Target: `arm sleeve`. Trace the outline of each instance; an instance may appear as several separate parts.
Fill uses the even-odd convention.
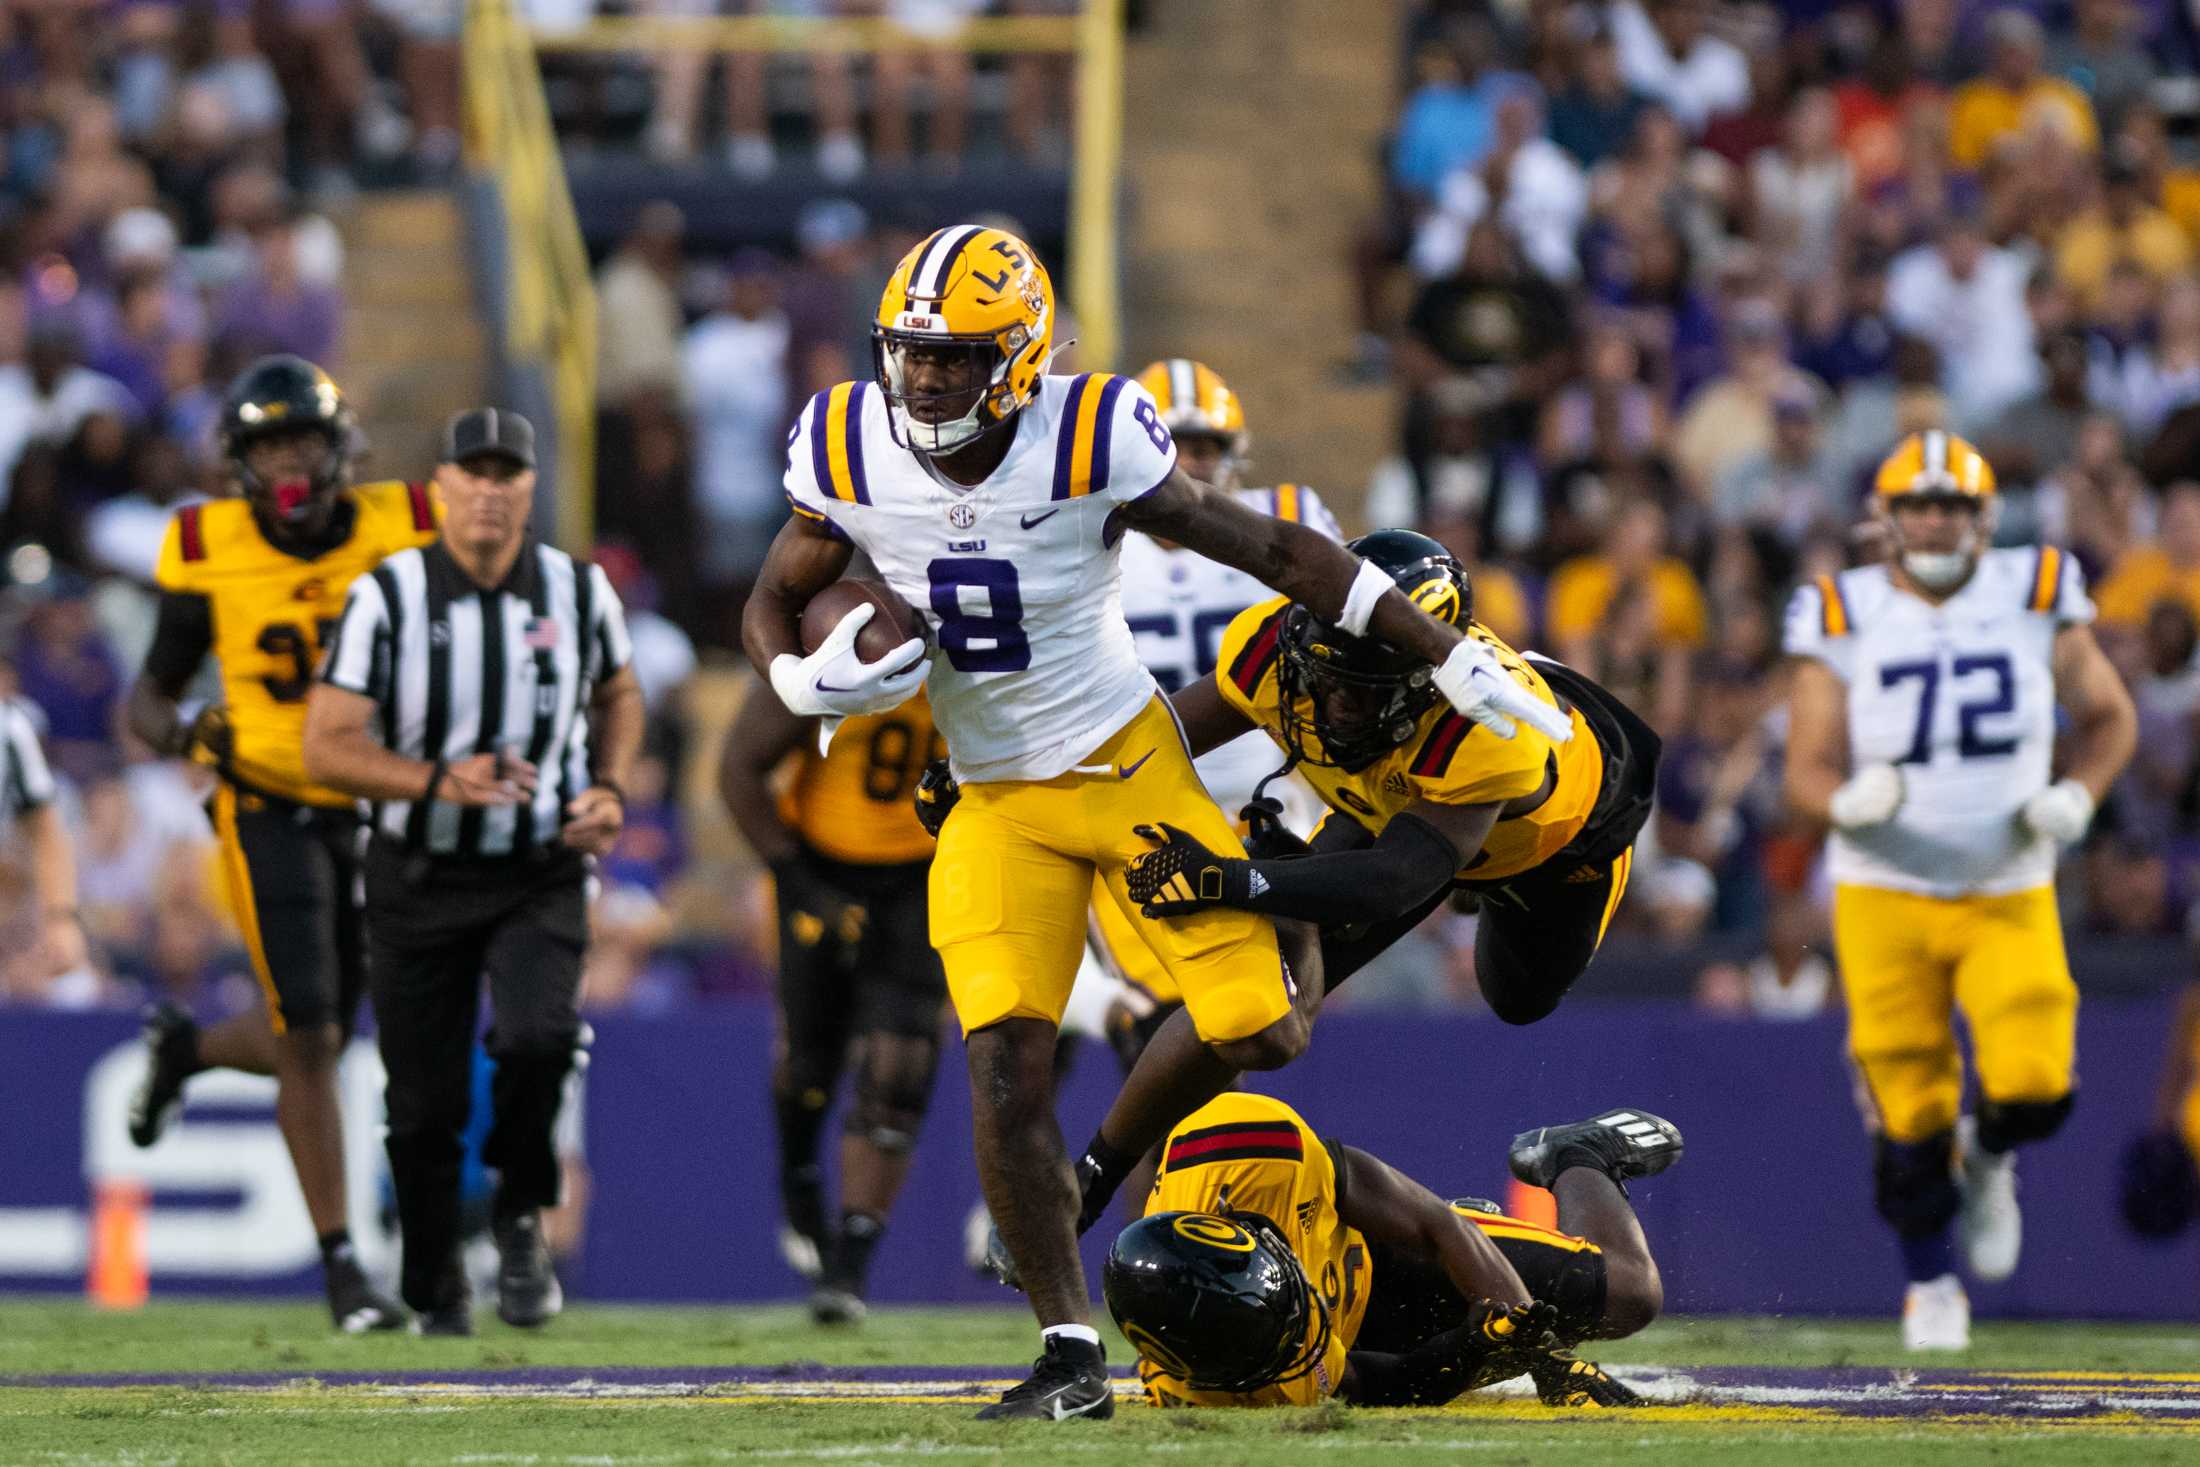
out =
[[[589,629],[589,661],[593,667],[593,680],[600,683],[628,666],[632,659],[632,644],[621,604],[602,567],[591,564],[587,570],[593,581],[594,626]]]
[[[1099,489],[1097,467],[1094,476],[1096,491],[1115,501],[1126,502],[1143,497],[1167,480],[1177,464],[1177,451],[1172,435],[1161,421],[1152,396],[1134,380],[1120,376],[1099,389],[1108,419],[1097,428],[1107,468],[1105,489]],[[1108,403],[1108,392],[1120,385],[1112,403]]]
[[[55,782],[45,759],[35,723],[21,703],[11,700],[0,706],[0,730],[4,730],[8,778],[17,814],[23,814],[43,807],[52,801],[56,792]]]
[[[1372,845],[1362,850],[1251,863],[1253,876],[1247,910],[1326,925],[1371,923],[1401,916],[1451,886],[1461,856],[1436,827],[1407,813],[1393,818]]]
[[[381,581],[370,573],[353,581],[342,614],[327,643],[320,680],[337,687],[381,701],[386,700],[390,675],[389,612]]]
[[[212,604],[204,594],[166,590],[160,597],[154,636],[143,665],[143,673],[166,698],[180,698],[213,646]]]

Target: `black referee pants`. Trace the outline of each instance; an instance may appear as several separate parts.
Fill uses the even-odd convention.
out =
[[[466,1286],[459,1259],[463,1135],[470,1120],[471,1054],[484,975],[493,1009],[486,1049],[494,1061],[492,1126],[484,1146],[484,1163],[499,1172],[497,1209],[508,1214],[556,1204],[560,1188],[552,1132],[580,1030],[578,1002],[586,936],[585,861],[575,852],[531,863],[453,861],[414,857],[377,838],[365,859],[370,985],[387,1079],[388,1150],[403,1241],[402,1295],[414,1310],[432,1310],[464,1298]]]

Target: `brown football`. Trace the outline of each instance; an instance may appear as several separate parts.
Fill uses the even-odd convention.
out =
[[[804,652],[814,652],[844,616],[867,602],[879,607],[873,618],[860,629],[855,645],[858,656],[866,662],[876,661],[912,637],[929,638],[925,623],[888,585],[874,579],[850,578],[830,583],[814,595],[803,609],[799,628]]]

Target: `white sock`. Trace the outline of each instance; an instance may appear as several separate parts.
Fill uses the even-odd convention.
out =
[[[1071,1339],[1083,1342],[1096,1348],[1100,1348],[1100,1338],[1095,1329],[1087,1325],[1073,1324],[1066,1324],[1042,1328],[1042,1340],[1051,1340],[1055,1338]]]

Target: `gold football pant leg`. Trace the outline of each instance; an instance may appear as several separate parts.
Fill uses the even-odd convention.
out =
[[[1954,992],[1969,1026],[1981,1092],[1987,1101],[2001,1104],[2058,1101],[2072,1089],[2078,992],[2070,972],[2051,886],[2006,895],[1966,900]]]
[[[1944,936],[1952,918],[1944,901],[1910,894],[1841,884],[1835,888],[1833,911],[1836,954],[1850,1015],[1850,1051],[1871,1097],[1883,1136],[1896,1143],[1916,1143],[1953,1127],[1961,1100],[1962,1074],[1952,1023],[1955,963],[1943,956],[1937,938]]]

